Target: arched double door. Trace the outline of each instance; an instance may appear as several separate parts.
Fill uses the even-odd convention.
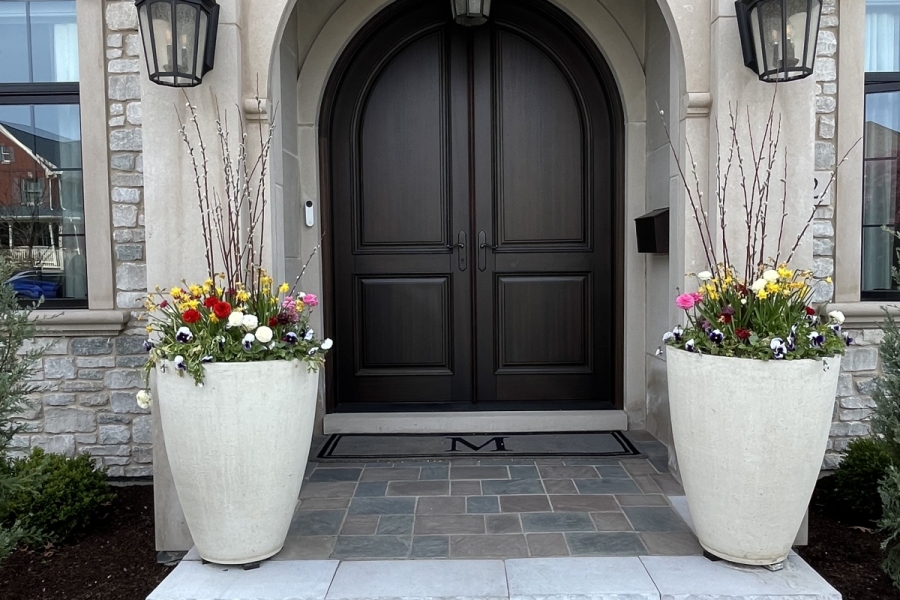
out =
[[[329,88],[321,133],[330,216],[326,241],[331,285],[329,321],[336,344],[328,381],[332,410],[359,410],[611,408],[616,404],[618,374],[619,254],[618,212],[621,117],[606,67],[575,31],[576,25],[545,0],[494,0],[490,22],[474,28],[454,24],[447,0],[418,0],[393,4],[359,34],[338,65]]]

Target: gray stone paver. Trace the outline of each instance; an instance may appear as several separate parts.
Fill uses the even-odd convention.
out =
[[[638,558],[577,558],[559,559],[510,560],[506,561],[510,600],[524,600],[530,598],[578,598],[583,600],[616,598],[618,594],[629,600],[655,600],[659,598],[656,587]]]
[[[680,491],[681,487],[669,473],[660,471],[650,459],[641,457],[505,458],[493,456],[485,458],[310,463],[284,554],[306,558],[340,558],[350,560],[389,558],[453,558],[594,555],[652,555],[695,554],[699,545],[678,513],[673,510],[664,490]],[[663,457],[662,445],[649,440],[639,442],[646,457]]]

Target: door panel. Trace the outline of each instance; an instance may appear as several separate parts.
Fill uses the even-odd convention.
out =
[[[613,116],[598,56],[587,51],[565,15],[545,1],[495,1],[490,22],[470,29],[453,24],[444,2],[399,1],[364,32],[335,69],[336,84],[323,146],[328,154],[332,223],[328,250],[333,258],[333,336],[336,342],[328,385],[337,410],[511,409],[611,407],[616,399],[616,211],[613,164]]]
[[[354,221],[360,223],[361,232],[359,250],[366,251],[378,247],[427,247],[444,249],[448,243],[449,222],[448,159],[444,148],[447,120],[444,110],[443,58],[446,44],[441,30],[429,34],[401,51],[382,72],[362,111],[360,185]]]
[[[583,137],[580,111],[569,85],[558,67],[539,49],[513,32],[499,30],[495,38],[495,64],[494,68],[495,104],[497,129],[494,150],[500,168],[495,172],[499,222],[498,245],[555,245],[561,242],[586,244],[590,209],[583,192]]]

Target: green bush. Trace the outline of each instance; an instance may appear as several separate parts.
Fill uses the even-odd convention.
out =
[[[71,541],[87,531],[105,512],[105,507],[116,497],[107,480],[105,469],[97,470],[87,454],[72,458],[45,452],[36,447],[29,457],[11,460],[10,467],[14,476],[31,481],[31,485],[20,487],[10,496],[7,507],[6,526],[16,524],[24,530],[39,531],[45,540],[56,542]]]
[[[891,579],[895,587],[900,589],[900,470],[893,466],[888,469],[887,475],[880,485],[879,489],[883,505],[883,516],[879,522],[879,526],[887,535],[882,544],[882,548],[885,552],[885,557],[881,567]]]
[[[900,589],[900,469],[900,388],[900,329],[892,316],[885,309],[886,319],[882,326],[884,337],[879,349],[882,371],[872,395],[876,405],[873,421],[873,427],[879,439],[884,441],[888,453],[893,463],[879,488],[883,506],[883,515],[879,525],[886,536],[882,546],[886,553],[883,568],[892,580],[896,588]]]
[[[842,517],[860,524],[872,524],[882,517],[882,502],[879,492],[879,483],[884,478],[891,463],[891,459],[883,441],[867,438],[861,438],[851,442],[839,468],[833,476],[835,499],[840,508]]]

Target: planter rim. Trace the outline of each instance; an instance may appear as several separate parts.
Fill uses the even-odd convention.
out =
[[[687,355],[691,355],[708,359],[731,361],[750,361],[758,363],[769,363],[782,365],[793,364],[801,364],[820,363],[826,360],[834,360],[842,358],[843,354],[838,354],[811,359],[776,360],[774,359],[765,360],[756,358],[738,357],[721,356],[696,352],[689,352],[680,348],[666,345],[663,354],[664,358],[669,351],[673,351]]]
[[[214,370],[225,367],[231,368],[244,369],[254,367],[263,364],[269,364],[282,365],[305,362],[298,358],[288,360],[284,359],[265,360],[241,362],[217,361],[203,364],[204,370]],[[161,373],[161,366],[171,366],[173,361],[167,359],[158,362],[154,368]]]

